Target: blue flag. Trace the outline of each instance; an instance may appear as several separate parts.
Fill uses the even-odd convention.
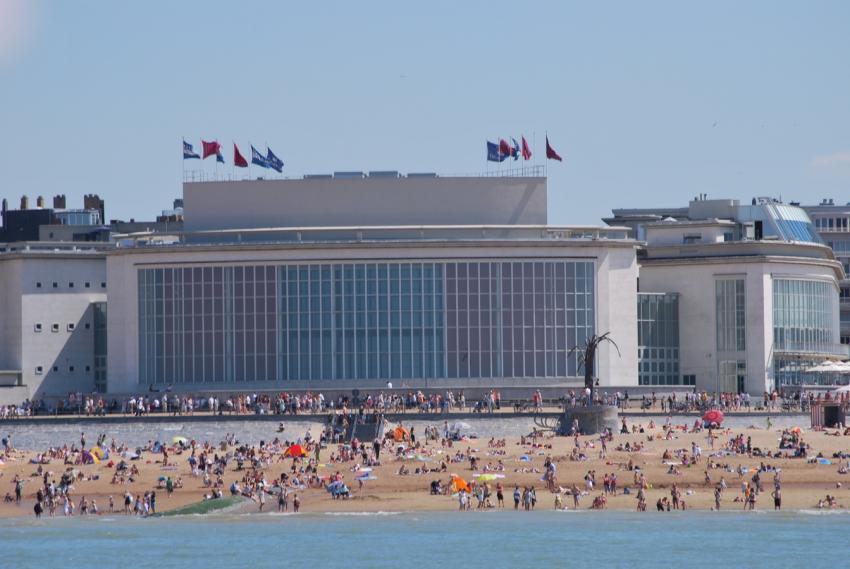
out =
[[[216,161],[219,163],[225,163],[225,161],[223,156],[220,151],[216,155]]]
[[[252,156],[251,163],[264,168],[269,168],[270,167],[267,159],[252,146],[251,147]]]
[[[493,143],[487,140],[487,161],[501,162],[506,159],[506,155],[500,152],[499,144]]]
[[[267,147],[267,153],[266,160],[268,167],[273,169],[280,173],[281,173],[284,165],[283,161],[278,158],[271,150],[271,149]]]
[[[520,146],[516,139],[512,138],[511,138],[513,145],[512,149],[511,150],[511,154],[516,162],[517,159],[518,160],[520,153]]]
[[[192,145],[183,140],[183,159],[200,159],[200,155],[194,152]]]

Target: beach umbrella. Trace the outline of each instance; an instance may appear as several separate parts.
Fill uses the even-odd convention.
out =
[[[188,443],[188,439],[185,437],[180,436],[176,436],[172,438],[172,443],[175,444],[186,446]]]
[[[158,479],[158,481],[166,481],[167,479],[167,477],[165,476],[159,476]]]
[[[724,419],[724,413],[718,409],[711,409],[706,412],[702,417],[703,421],[710,423],[718,424],[718,425],[722,423]]]
[[[307,452],[300,444],[294,444],[288,447],[284,453],[284,456],[293,457],[302,457],[307,456]]]
[[[484,474],[479,474],[477,478],[482,481],[492,481],[497,479],[497,475],[488,473],[482,473]]]

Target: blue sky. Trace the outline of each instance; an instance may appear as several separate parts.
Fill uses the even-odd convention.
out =
[[[236,141],[247,156],[249,142],[269,145],[286,163],[285,174],[388,169],[450,173],[485,171],[485,140],[525,134],[541,157],[545,132],[566,161],[549,164],[550,223],[595,224],[614,207],[683,205],[697,193],[748,200],[758,194],[812,202],[829,196],[844,204],[850,198],[850,2],[448,2],[105,1],[0,0],[0,194],[16,204],[20,196],[67,194],[70,206],[81,205],[83,193],[96,192],[106,199],[107,218],[152,218],[181,193],[180,139],[219,138],[231,163],[230,142]],[[209,160],[202,166],[212,173],[216,166]]]

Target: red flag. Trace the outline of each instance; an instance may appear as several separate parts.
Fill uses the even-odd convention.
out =
[[[523,159],[526,161],[530,160],[532,156],[532,153],[527,143],[527,142],[523,135],[521,138],[521,146],[522,150],[521,151]]]
[[[234,158],[233,160],[234,166],[243,168],[248,167],[248,163],[246,159],[242,156],[236,144],[234,142]]]
[[[202,158],[204,159],[210,156],[216,156],[220,154],[221,148],[220,144],[216,141],[208,142],[202,140],[202,148],[203,146]]]
[[[500,139],[499,146],[499,153],[504,156],[511,156],[512,152],[512,148],[505,139]]]
[[[546,155],[547,159],[553,159],[558,161],[562,161],[561,157],[550,145],[548,139],[548,135],[546,138]]]

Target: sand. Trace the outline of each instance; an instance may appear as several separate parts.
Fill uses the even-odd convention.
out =
[[[741,483],[749,480],[761,462],[781,469],[783,510],[816,508],[819,500],[829,494],[837,497],[839,507],[850,507],[850,476],[838,473],[841,460],[832,458],[833,452],[850,451],[850,436],[835,436],[803,429],[803,439],[812,446],[809,457],[820,452],[832,461],[832,465],[812,464],[803,459],[782,459],[734,456],[710,459],[735,470],[739,465],[750,468],[743,477],[723,469],[710,469],[711,485],[705,485],[705,473],[711,452],[705,433],[688,433],[677,430],[672,440],[659,439],[662,428],[649,429],[644,421],[645,434],[615,434],[613,443],[609,443],[607,458],[599,459],[599,437],[579,437],[580,444],[591,443],[597,448],[582,449],[590,457],[584,461],[571,461],[568,457],[575,443],[570,437],[543,437],[539,442],[552,448],[536,448],[509,437],[504,448],[490,449],[485,438],[456,442],[448,449],[433,441],[423,447],[436,457],[428,462],[415,459],[397,459],[390,450],[381,451],[382,465],[372,468],[376,480],[366,481],[361,489],[351,469],[354,463],[326,463],[335,445],[322,450],[320,474],[342,473],[352,492],[352,498],[334,500],[324,488],[299,491],[302,512],[349,512],[457,510],[457,499],[449,495],[429,495],[430,482],[439,479],[446,485],[451,472],[471,481],[474,474],[468,461],[448,465],[448,472],[413,474],[416,468],[439,468],[441,457],[470,448],[479,459],[479,473],[484,465],[502,460],[505,466],[503,483],[507,508],[513,508],[513,486],[535,486],[538,499],[537,510],[552,510],[555,499],[541,480],[546,455],[556,460],[558,485],[567,489],[573,484],[584,490],[584,475],[591,470],[596,471],[597,489],[581,499],[581,509],[589,508],[593,497],[600,494],[604,473],[617,473],[618,494],[608,496],[607,509],[635,510],[637,494],[623,495],[622,488],[633,484],[633,473],[624,468],[630,459],[643,471],[652,487],[647,493],[647,510],[654,511],[656,499],[670,495],[670,486],[677,483],[688,509],[711,509],[714,504],[714,486],[723,475],[729,487],[722,499],[722,509],[743,509],[743,504],[732,501],[741,494]],[[75,484],[72,495],[76,504],[82,496],[96,500],[101,513],[107,513],[108,496],[113,495],[117,512],[122,510],[125,490],[134,495],[157,489],[157,510],[165,511],[201,501],[206,492],[201,479],[192,475],[185,454],[171,454],[169,460],[176,470],[162,470],[160,454],[144,453],[141,459],[133,462],[141,470],[137,481],[127,485],[110,484],[114,470],[105,463],[76,466],[87,478]],[[28,463],[39,449],[13,451],[0,468],[0,495],[13,494],[16,474],[26,480],[22,505],[0,502],[0,517],[33,515],[34,496],[41,484],[36,465]],[[720,433],[715,449],[738,432],[752,439],[752,446],[776,452],[781,429],[746,428]],[[695,466],[679,466],[681,474],[669,474],[661,455],[667,450],[685,449],[690,453],[692,441],[702,447],[702,460]],[[758,497],[757,510],[772,509],[773,474],[761,474],[764,491]],[[183,477],[184,486],[170,497],[157,485],[159,476]],[[290,458],[265,468],[265,477],[269,482],[290,469]],[[57,482],[66,466],[56,459],[44,467]],[[615,451],[617,444],[645,442],[644,450],[634,453]],[[233,462],[224,477],[225,486],[243,477]],[[276,499],[269,495],[265,511],[276,511]],[[398,469],[404,463],[412,474],[398,475]],[[242,510],[255,512],[259,505],[247,503]],[[572,497],[564,496],[564,504],[573,509]],[[269,439],[275,438],[274,425],[269,425]],[[538,472],[520,472],[516,470],[537,468]],[[521,455],[527,455],[531,461],[519,461]],[[685,417],[673,422],[684,425]],[[504,455],[495,455],[493,451],[505,451]]]

